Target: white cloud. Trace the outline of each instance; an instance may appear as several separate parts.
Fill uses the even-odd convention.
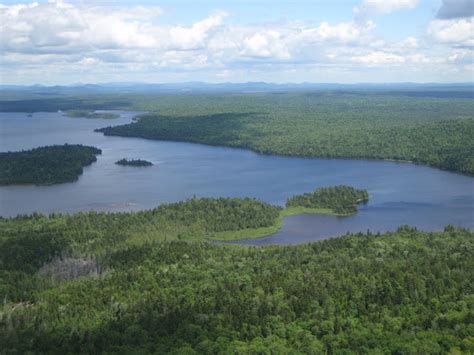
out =
[[[211,30],[221,25],[223,20],[228,14],[224,12],[218,12],[205,19],[196,23],[192,27],[176,26],[169,28],[169,46],[178,49],[194,49],[203,46],[205,41],[209,36]]]
[[[425,54],[416,53],[416,54],[407,55],[406,58],[409,61],[416,64],[434,64],[439,63],[439,64],[444,62],[444,59],[434,58],[427,57]]]
[[[376,27],[372,21],[368,21],[363,25],[353,22],[343,22],[335,25],[331,25],[327,22],[323,22],[317,27],[302,30],[301,35],[302,38],[308,41],[318,42],[325,41],[334,41],[346,43],[359,40],[362,35],[372,30]]]
[[[157,8],[151,8],[148,12],[142,7],[135,7],[124,9],[93,7],[78,7],[59,1],[40,4],[4,6],[0,7],[0,20],[2,27],[1,48],[8,51],[29,53],[27,52],[77,52],[92,46],[100,48],[127,47],[142,47],[151,46],[154,40],[151,34],[146,31],[149,26],[149,20],[162,12]]]
[[[419,42],[417,38],[410,36],[401,41],[397,43],[396,42],[396,46],[404,49],[411,49],[418,48],[419,46]]]
[[[78,64],[83,65],[96,65],[100,63],[101,61],[95,58],[90,57],[86,57],[84,58],[78,62]]]
[[[391,64],[400,64],[405,62],[405,57],[391,53],[388,53],[380,51],[375,51],[369,53],[365,55],[352,57],[351,60],[357,62],[371,66],[377,66]]]
[[[456,64],[474,64],[474,51],[469,49],[455,49],[449,56],[448,58],[449,62]]]
[[[356,18],[364,18],[369,17],[373,15],[379,15],[388,14],[396,11],[415,8],[417,5],[419,0],[365,0],[358,6],[354,7],[353,11]]]
[[[471,19],[464,19],[442,20],[436,19],[429,24],[428,33],[432,38],[435,41],[439,43],[448,44],[455,46],[474,46],[474,21]]]
[[[156,54],[179,50],[209,50],[213,56],[236,56],[260,58],[292,59],[292,51],[298,51],[301,46],[305,46],[328,43],[357,43],[376,27],[370,20],[364,23],[344,22],[333,24],[323,22],[316,26],[310,26],[306,24],[288,23],[269,25],[226,25],[222,22],[228,14],[222,11],[216,12],[204,19],[189,26],[161,24],[155,19],[162,14],[161,8],[141,6],[126,8],[74,5],[59,1],[39,4],[0,6],[0,20],[2,32],[0,43],[2,51],[15,53],[70,54],[80,53],[95,58],[95,51],[122,51],[122,56],[127,56],[126,51],[139,50],[152,51]],[[115,56],[108,53],[109,58]]]
[[[281,59],[289,59],[291,56],[286,41],[280,33],[274,30],[266,30],[255,33],[249,36],[245,37],[242,43],[242,49],[239,54],[245,57],[270,58]]]
[[[319,74],[345,79],[368,68],[374,70],[406,67],[432,68],[433,72],[441,72],[441,67],[459,65],[467,68],[469,56],[451,48],[472,46],[473,25],[470,19],[434,20],[429,25],[428,38],[409,36],[404,39],[388,40],[375,34],[375,22],[359,17],[349,21],[312,23],[300,21],[263,22],[250,24],[230,20],[224,11],[213,12],[201,20],[188,24],[169,24],[162,21],[163,11],[160,7],[138,6],[129,7],[111,6],[92,6],[87,2],[69,3],[61,1],[38,4],[0,6],[0,49],[2,53],[2,76],[15,79],[19,74],[47,72],[52,76],[79,73],[95,78],[101,75],[120,78],[140,72],[147,80],[152,73],[173,73],[182,80],[190,80],[187,76],[206,72],[208,77],[243,80],[245,74],[253,81],[269,72],[307,80],[306,72],[315,71]],[[416,6],[416,0],[382,1],[366,0],[361,3],[365,14],[381,14]],[[435,41],[438,46],[429,46],[429,39]]]
[[[186,50],[203,46],[211,30],[219,25],[226,14],[221,12],[213,14],[189,27],[183,26],[157,25],[152,21],[163,12],[159,7],[146,7],[141,6],[124,8],[111,8],[91,6],[75,6],[62,2],[51,2],[42,4],[0,6],[0,19],[2,33],[1,44],[2,50],[17,52],[79,52],[96,48],[104,49],[129,48],[181,49]]]

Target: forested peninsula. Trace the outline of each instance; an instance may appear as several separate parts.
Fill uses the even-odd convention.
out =
[[[153,210],[133,213],[88,213],[21,216],[7,219],[0,218],[0,296],[3,302],[0,312],[0,348],[10,353],[178,353],[195,354],[232,353],[349,353],[357,351],[379,353],[469,353],[474,351],[472,324],[474,264],[474,235],[471,231],[447,226],[443,232],[421,232],[407,226],[386,234],[361,233],[298,246],[251,247],[208,243],[204,241],[216,233],[272,226],[282,209],[251,199],[216,199],[194,199],[161,206]]]
[[[465,98],[415,96],[382,94],[366,91],[344,92],[329,92],[319,91],[298,93],[263,93],[224,95],[177,95],[137,96],[131,99],[134,108],[148,111],[159,110],[138,117],[138,121],[125,125],[98,129],[106,135],[192,142],[245,148],[265,154],[313,157],[367,159],[383,159],[413,162],[474,175],[474,100]]]
[[[468,174],[474,174],[474,105],[472,85],[461,89],[440,86],[416,90],[399,88],[393,89],[383,87],[325,90],[302,90],[290,92],[231,92],[222,94],[218,92],[174,93],[129,92],[125,93],[65,94],[60,92],[46,99],[33,93],[23,94],[12,92],[0,93],[0,106],[4,112],[33,112],[66,110],[121,110],[146,111],[150,113],[139,116],[138,122],[127,125],[102,129],[104,134],[152,139],[183,141],[246,148],[264,154],[310,157],[368,159],[383,159],[412,162]]]
[[[0,185],[26,184],[43,185],[48,185],[76,181],[83,171],[83,167],[90,165],[97,160],[95,156],[101,154],[101,150],[97,148],[89,146],[64,144],[41,147],[29,150],[14,152],[0,152]]]

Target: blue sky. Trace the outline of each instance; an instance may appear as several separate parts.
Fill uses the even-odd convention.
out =
[[[144,1],[9,1],[1,1],[0,14],[2,63],[1,68],[1,82],[7,84],[58,84],[130,81],[155,82],[181,82],[185,81],[230,82],[256,81],[287,82],[446,82],[473,81],[474,26],[473,22],[474,0],[344,0],[322,1],[314,0],[272,1],[265,0],[195,1],[182,0]]]

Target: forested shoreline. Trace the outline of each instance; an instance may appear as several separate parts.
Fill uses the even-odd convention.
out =
[[[76,109],[74,110],[68,110],[63,114],[67,117],[74,118],[79,118],[100,119],[113,119],[121,117],[117,114],[108,112],[97,112],[93,110],[81,109]]]
[[[252,94],[246,95],[173,95],[138,98],[135,107],[153,112],[139,116],[138,121],[127,125],[98,129],[106,135],[189,142],[245,148],[263,154],[309,157],[393,160],[411,162],[474,175],[474,144],[471,139],[474,134],[474,100],[466,99],[391,96],[379,96],[366,93],[315,93]]]
[[[97,160],[96,156],[102,153],[100,149],[89,146],[65,144],[41,147],[17,152],[0,152],[0,185],[26,184],[43,185],[56,184],[76,181],[83,171],[83,167],[90,165]]]
[[[6,92],[4,101],[0,99],[0,105],[4,111],[10,111],[105,110],[115,109],[149,111],[141,116],[138,122],[122,126],[102,128],[103,134],[152,139],[171,140],[245,148],[263,154],[306,157],[361,159],[379,159],[411,162],[467,174],[474,174],[474,124],[472,92],[466,88],[464,92],[444,91],[434,92],[430,90],[413,92],[409,90],[313,90],[292,92],[238,93],[219,94],[215,93],[180,94],[174,93],[102,93],[95,95],[75,95],[42,99],[36,98],[28,100],[28,94],[22,94],[23,100],[12,100]]]

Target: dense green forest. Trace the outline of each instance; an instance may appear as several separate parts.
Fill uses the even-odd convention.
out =
[[[26,112],[82,109],[87,110],[104,110],[119,109],[149,111],[138,123],[103,130],[105,134],[192,142],[248,148],[260,153],[314,157],[388,159],[409,161],[474,175],[474,103],[471,87],[460,91],[428,88],[416,90],[389,89],[342,90],[315,90],[291,92],[186,94],[146,93],[107,93],[64,95],[44,98],[31,94],[0,93],[0,107],[2,111],[19,111]]]
[[[71,257],[78,253],[88,259],[92,257],[102,257],[112,250],[118,250],[133,246],[159,241],[182,240],[192,241],[208,239],[221,232],[238,231],[272,226],[278,220],[281,207],[273,206],[254,199],[220,198],[216,199],[206,198],[196,198],[172,204],[164,204],[152,210],[129,213],[102,213],[92,212],[70,215],[54,214],[47,216],[37,214],[5,219],[0,217],[0,269],[10,272],[0,277],[0,299],[7,299],[17,301],[24,301],[28,299],[32,284],[37,281],[33,276],[43,264],[51,261],[58,256]]]
[[[153,165],[154,164],[149,161],[140,159],[127,159],[124,158],[119,160],[114,164],[120,165],[127,166],[129,166],[144,167]]]
[[[350,235],[304,245],[255,247],[214,244],[201,241],[216,231],[256,228],[273,223],[281,209],[250,199],[193,199],[144,212],[107,214],[90,212],[72,215],[26,216],[0,220],[0,298],[4,300],[0,313],[0,348],[7,353],[173,353],[177,354],[282,353],[387,353],[391,354],[470,353],[474,352],[474,233],[448,226],[444,232],[429,233],[406,227],[382,235],[369,233]]]
[[[41,147],[30,150],[14,152],[0,152],[0,185],[23,184],[33,184],[38,185],[62,183],[76,181],[83,171],[83,167],[91,164],[97,160],[96,155],[101,154],[101,150],[94,147],[79,145],[72,145],[66,144]]]
[[[367,190],[359,190],[349,186],[339,185],[341,186],[336,186],[319,188],[312,192],[294,196],[288,199],[286,203],[287,207],[321,208],[331,209],[335,213],[341,215],[352,214],[357,212],[357,204],[361,202],[367,202],[369,198]]]
[[[355,213],[357,202],[367,200],[367,192],[340,185],[289,198],[286,209],[249,198],[195,198],[146,211],[122,213],[86,213],[19,216],[0,220],[0,354],[50,353],[57,354],[81,353],[268,354],[347,354],[351,353],[406,354],[474,353],[474,232],[448,225],[443,232],[423,232],[404,225],[394,232],[353,234],[303,245],[255,247],[214,242],[224,240],[260,236],[279,227],[285,214],[314,210],[340,214]],[[407,160],[466,173],[474,173],[474,102],[470,96],[412,94],[336,91],[316,92],[176,95],[114,94],[41,99],[24,97],[0,102],[2,110],[27,112],[72,109],[125,109],[150,111],[133,124],[102,129],[105,134],[243,147],[265,154]],[[39,148],[26,152],[0,153],[0,179],[22,183],[48,183],[73,181],[101,150],[91,147],[65,145]]]
[[[74,110],[69,110],[65,112],[65,116],[73,118],[90,118],[97,119],[95,118],[108,119],[114,119],[120,117],[118,114],[105,112],[96,112],[91,110],[83,109],[78,109]]]
[[[104,134],[167,140],[185,141],[248,148],[260,153],[299,156],[349,158],[391,159],[415,162],[470,174],[474,174],[474,99],[393,96],[358,93],[317,93],[250,94],[246,95],[171,95],[134,97],[134,108],[159,112],[142,115],[139,121],[128,125],[103,129]]]
[[[161,205],[155,209],[133,212],[110,213],[90,211],[73,214],[52,214],[48,216],[40,214],[10,218],[0,218],[0,242],[6,242],[0,249],[0,265],[10,258],[20,261],[16,264],[12,264],[12,270],[17,269],[20,264],[26,265],[34,261],[30,254],[21,259],[22,253],[14,253],[13,250],[19,249],[17,242],[23,238],[31,241],[32,252],[44,242],[39,242],[43,235],[48,241],[51,236],[56,236],[61,240],[66,238],[71,249],[87,254],[94,253],[102,254],[109,249],[155,241],[180,240],[201,240],[209,238],[220,232],[267,227],[273,225],[278,218],[282,208],[268,204],[252,198],[193,198],[180,202]]]

